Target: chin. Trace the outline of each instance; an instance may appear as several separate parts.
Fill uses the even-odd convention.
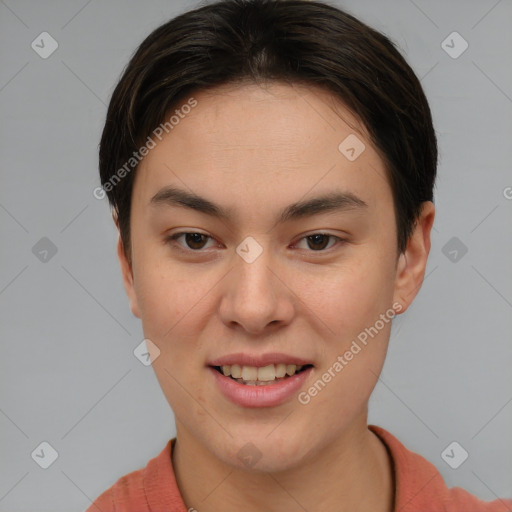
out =
[[[282,425],[273,431],[275,426],[265,428],[261,426],[257,427],[253,425],[249,429],[241,428],[239,432],[233,432],[233,437],[225,436],[221,443],[213,440],[209,449],[216,457],[226,464],[236,469],[255,473],[264,472],[274,473],[291,469],[300,465],[311,448],[292,424],[293,432]],[[220,445],[224,447],[219,449]]]

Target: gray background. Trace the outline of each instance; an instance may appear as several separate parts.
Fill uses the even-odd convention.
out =
[[[0,412],[1,450],[0,511],[80,511],[121,476],[146,464],[175,435],[173,416],[150,367],[143,366],[132,353],[143,337],[139,321],[131,316],[115,254],[116,234],[106,202],[95,199],[91,192],[100,183],[97,174],[97,147],[110,94],[131,53],[150,31],[179,12],[198,5],[195,1],[4,1],[0,2],[1,107],[0,270],[1,379]],[[334,1],[395,40],[422,81],[432,108],[440,146],[440,167],[435,199],[437,211],[426,281],[410,310],[395,320],[389,354],[381,379],[372,398],[370,421],[391,431],[409,448],[423,455],[438,467],[449,486],[459,485],[487,500],[512,495],[512,343],[512,267],[511,190],[512,132],[512,4],[511,0],[451,1],[401,0],[371,1]],[[449,468],[440,454],[453,440],[469,451],[469,458],[457,469]],[[470,46],[457,60],[449,56],[440,45],[453,30],[459,32]],[[48,59],[42,59],[30,46],[42,31],[48,31],[60,46]],[[49,442],[60,455],[45,471],[30,456],[43,440]],[[58,250],[41,262],[33,245],[46,236]],[[447,255],[455,237],[468,248],[468,253],[452,262]]]

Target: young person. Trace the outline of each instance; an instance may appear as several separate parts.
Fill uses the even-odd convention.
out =
[[[433,198],[437,161],[437,144],[428,103],[416,75],[387,38],[343,11],[322,3],[297,0],[224,0],[188,12],[159,27],[141,44],[126,69],[111,99],[100,147],[101,191],[107,193],[119,231],[118,254],[132,313],[141,319],[152,366],[175,416],[177,434],[145,468],[126,475],[94,501],[88,511],[324,511],[422,512],[511,510],[512,502],[501,500],[485,503],[460,488],[448,489],[434,465],[406,449],[390,432],[367,424],[368,401],[384,363],[393,317],[407,310],[422,285],[435,213]]]

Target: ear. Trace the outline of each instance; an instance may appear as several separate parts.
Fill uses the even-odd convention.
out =
[[[435,209],[434,204],[430,201],[423,202],[420,216],[410,237],[405,251],[399,256],[395,281],[394,302],[401,304],[401,309],[396,313],[402,313],[406,311],[419,291],[423,281],[427,262],[427,258],[431,247],[430,235],[435,216]]]
[[[132,312],[136,317],[140,318],[140,311],[136,292],[134,284],[134,280],[132,266],[126,254],[120,234],[119,236],[117,246],[117,250],[118,258],[120,263],[123,281],[126,292],[129,299],[130,307]]]

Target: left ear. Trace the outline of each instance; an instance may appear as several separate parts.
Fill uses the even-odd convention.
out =
[[[397,312],[402,313],[407,310],[421,287],[424,277],[429,252],[431,245],[430,235],[435,216],[435,205],[430,201],[422,202],[422,209],[413,231],[408,241],[406,249],[399,257],[395,281],[394,302],[401,304],[401,309]]]

